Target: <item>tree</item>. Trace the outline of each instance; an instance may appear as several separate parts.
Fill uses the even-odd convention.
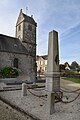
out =
[[[77,71],[78,73],[80,70],[80,66],[78,66]]]
[[[74,60],[71,64],[71,69],[73,70],[77,70],[77,69],[79,66],[79,64],[75,61]]]
[[[69,66],[69,64],[70,63],[66,62],[64,64],[65,67]]]
[[[59,65],[60,72],[65,70],[65,66],[62,64]]]

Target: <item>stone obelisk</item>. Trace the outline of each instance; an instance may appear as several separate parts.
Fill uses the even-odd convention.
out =
[[[55,111],[55,100],[56,92],[57,94],[60,90],[60,80],[59,65],[59,54],[58,39],[58,32],[57,32],[53,30],[54,31],[49,32],[49,36],[48,47],[48,60],[47,67],[47,71],[45,75],[46,75],[46,89],[48,93],[47,102],[46,108],[48,113],[51,114],[53,114]]]
[[[57,32],[53,30],[54,31],[49,32],[49,36],[48,47],[48,61],[47,65],[46,80],[46,88],[48,91],[52,91],[56,92],[60,90],[60,80],[59,65],[59,54],[58,39],[58,32]]]

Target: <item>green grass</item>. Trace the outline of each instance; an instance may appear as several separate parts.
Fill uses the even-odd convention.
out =
[[[76,83],[80,83],[80,78],[64,78],[64,80],[68,80]]]

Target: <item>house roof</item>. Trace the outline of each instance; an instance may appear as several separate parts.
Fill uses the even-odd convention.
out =
[[[38,62],[39,58],[44,58],[42,59],[47,60],[48,59],[48,55],[38,56],[37,54],[37,58],[36,58]]]
[[[32,17],[29,16],[23,13],[22,13],[25,20],[25,21],[35,25],[36,27],[37,25],[37,24]]]
[[[48,59],[48,55],[40,56],[44,59],[47,60]]]
[[[15,53],[28,54],[27,50],[22,44],[18,38],[16,38],[8,36],[1,34],[0,35],[0,51],[13,52]]]

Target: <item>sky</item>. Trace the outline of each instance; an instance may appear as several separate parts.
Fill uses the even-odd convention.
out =
[[[77,61],[80,65],[80,0],[0,0],[0,34],[3,34],[15,37],[15,30],[16,22],[21,8],[22,10],[23,8],[23,12],[28,15],[31,16],[32,14],[34,18],[37,23],[37,55],[44,55],[48,54],[48,36],[50,31],[55,30],[58,32],[59,44],[59,55],[60,63],[64,63],[67,62],[71,64],[72,61]],[[26,7],[28,7],[28,9],[26,12]]]

